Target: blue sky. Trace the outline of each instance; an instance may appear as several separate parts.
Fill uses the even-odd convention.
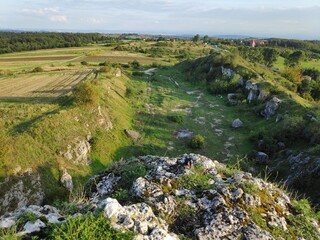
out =
[[[7,29],[59,30],[64,31],[76,30],[81,31],[107,31],[153,33],[166,34],[194,34],[198,33],[212,35],[230,34],[235,35],[246,35],[262,37],[278,37],[320,40],[320,0],[218,0],[205,0],[201,1],[191,0],[131,0],[127,1],[121,0],[1,0],[0,7],[0,29]]]

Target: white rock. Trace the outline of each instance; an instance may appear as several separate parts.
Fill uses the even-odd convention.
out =
[[[202,162],[201,161],[201,165],[202,165],[204,169],[209,170],[214,169],[216,167],[213,161],[209,159],[207,160],[206,160]]]
[[[62,221],[58,219],[60,219],[63,217],[55,213],[50,213],[46,215],[46,217],[49,223],[57,223],[66,222],[66,219],[62,220]]]
[[[140,177],[134,181],[131,192],[133,193],[133,195],[140,197],[144,195],[145,190],[147,181],[145,181],[147,180],[141,177]]]
[[[28,233],[39,232],[41,229],[42,228],[46,227],[45,223],[44,223],[40,220],[38,219],[33,223],[29,221],[24,225],[24,233],[26,234]]]
[[[70,192],[72,192],[73,188],[73,183],[72,176],[68,173],[66,169],[63,169],[63,173],[60,180],[61,184]]]
[[[0,219],[0,229],[3,228],[11,228],[15,223],[15,222],[14,218],[3,218],[5,219]]]
[[[105,205],[104,212],[107,218],[110,219],[117,217],[120,214],[124,212],[124,209],[119,203],[116,199],[108,198],[103,202]]]
[[[184,189],[178,189],[180,190],[176,189],[175,191],[175,195],[178,196],[183,196],[187,194],[188,192],[188,190]]]

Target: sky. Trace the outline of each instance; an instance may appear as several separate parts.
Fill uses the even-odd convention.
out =
[[[206,34],[210,36],[225,35],[242,35],[256,37],[276,37],[302,39],[311,39],[320,40],[320,0],[205,0],[199,1],[191,0],[65,0],[0,0],[0,29],[35,30],[102,32],[130,32],[158,34]]]

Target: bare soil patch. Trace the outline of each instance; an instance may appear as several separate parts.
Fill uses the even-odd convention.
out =
[[[0,62],[17,62],[34,61],[47,61],[64,60],[70,60],[76,57],[77,56],[50,56],[46,57],[18,57],[4,58],[0,58]]]
[[[80,59],[89,62],[105,62],[103,61],[110,62],[125,62],[125,63],[136,60],[142,62],[146,62],[150,63],[158,61],[154,58],[144,57],[123,56],[87,56]]]

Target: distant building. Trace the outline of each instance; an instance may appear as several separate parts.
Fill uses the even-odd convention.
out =
[[[265,42],[262,40],[257,40],[254,39],[247,41],[247,45],[251,46],[252,47],[261,46],[265,45]]]

